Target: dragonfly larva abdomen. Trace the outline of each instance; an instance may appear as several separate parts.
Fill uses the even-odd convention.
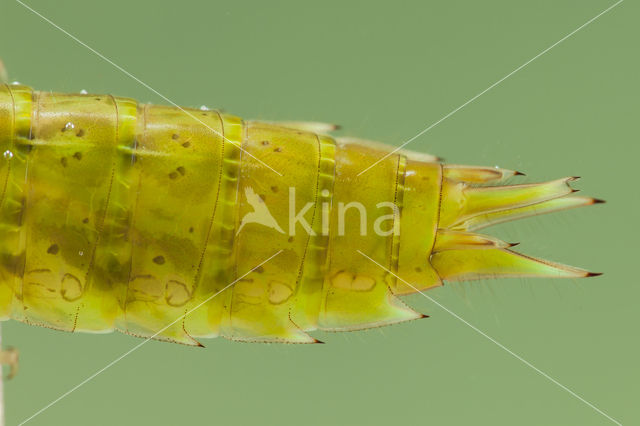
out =
[[[402,152],[387,156],[364,173],[360,173],[391,150],[377,144],[316,134],[313,123],[287,123],[287,127],[241,119],[214,111],[142,105],[130,99],[104,95],[40,93],[22,85],[0,86],[0,190],[0,310],[2,317],[68,331],[108,332],[115,329],[138,336],[150,336],[186,344],[198,344],[195,338],[220,336],[243,341],[316,342],[307,332],[316,329],[340,331],[371,327],[424,317],[401,302],[399,296],[441,285],[443,279],[458,280],[495,276],[588,276],[587,271],[518,255],[499,239],[471,232],[484,226],[533,214],[596,203],[596,199],[572,196],[567,179],[532,185],[486,186],[515,174],[503,169],[442,165],[431,156]],[[279,255],[251,271],[275,253]]]

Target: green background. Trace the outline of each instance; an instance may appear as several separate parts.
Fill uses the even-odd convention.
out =
[[[180,105],[218,107],[247,118],[315,120],[341,123],[345,133],[399,144],[433,123],[611,5],[612,1],[524,1],[332,2],[58,1],[30,0],[34,8]],[[507,167],[527,172],[526,183],[579,174],[583,179],[575,185],[586,194],[607,199],[609,204],[520,221],[490,230],[507,241],[521,241],[520,251],[606,273],[602,277],[584,280],[499,280],[447,285],[428,294],[623,424],[638,424],[640,388],[638,309],[640,294],[638,279],[638,192],[639,6],[627,0],[413,142],[409,148],[444,156],[449,162]],[[362,332],[338,334],[315,333],[326,345],[295,346],[232,343],[221,339],[205,341],[206,349],[150,342],[30,422],[34,425],[369,424],[606,425],[610,421],[420,295],[408,301],[431,319]],[[134,97],[144,102],[166,102],[12,0],[2,0],[0,7],[0,53],[13,79],[42,90],[103,92]],[[5,387],[8,425],[15,425],[141,341],[124,335],[67,334],[10,322],[2,324],[4,344],[20,348],[21,372]]]

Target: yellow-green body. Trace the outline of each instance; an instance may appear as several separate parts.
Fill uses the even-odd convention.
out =
[[[522,216],[593,203],[593,198],[564,197],[572,192],[566,179],[543,184],[500,187],[477,186],[513,175],[505,170],[441,165],[432,158],[401,152],[390,155],[363,174],[358,174],[390,151],[377,145],[341,140],[296,128],[244,120],[214,111],[189,110],[142,104],[123,97],[39,92],[20,85],[0,85],[0,182],[0,317],[67,331],[108,332],[112,330],[194,345],[200,337],[223,336],[232,340],[315,343],[307,332],[317,329],[340,331],[372,327],[423,317],[400,301],[399,296],[441,285],[443,279],[469,279],[487,276],[586,276],[586,271],[516,255],[500,240],[469,232],[475,228]],[[245,195],[248,187],[262,199],[284,232],[256,223],[239,224],[254,208]],[[394,203],[399,209],[383,227],[396,231],[382,236],[372,230],[374,218],[390,212],[376,206],[382,202]],[[311,202],[303,217],[314,233],[297,223],[290,230],[290,188],[295,188],[296,212]],[[341,211],[337,206],[355,201],[363,205],[370,219],[362,236],[358,210]],[[344,218],[344,233],[338,232],[341,213]],[[251,270],[278,252],[269,262]]]

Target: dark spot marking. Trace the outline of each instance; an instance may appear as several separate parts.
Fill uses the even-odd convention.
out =
[[[185,148],[191,147],[189,146],[191,145],[189,141],[185,142],[181,145]]]
[[[186,171],[184,167],[181,166],[176,169],[183,177],[185,175]]]
[[[82,153],[78,152],[75,152],[73,155],[74,158],[78,160],[81,160],[82,158]]]
[[[77,137],[82,137],[86,134],[85,133],[84,129],[80,129],[76,134]]]
[[[422,268],[418,267],[416,267],[415,270],[416,272],[420,273],[422,272]]]
[[[294,237],[292,236],[290,236],[287,241],[290,243],[294,241]]]
[[[159,265],[161,265],[165,263],[165,258],[162,256],[157,256],[153,258],[153,262]]]
[[[281,152],[282,150],[282,148],[280,147],[276,147],[275,149],[274,147],[274,152]]]
[[[172,133],[172,139],[175,140],[179,139],[179,135],[174,133],[173,135]]]
[[[174,180],[178,177],[178,173],[174,172],[172,172],[169,174],[169,178],[173,180]]]
[[[253,270],[257,273],[261,273],[260,274],[264,272],[264,267],[262,266],[259,266]]]
[[[68,161],[66,157],[61,157],[60,161],[62,166],[65,167],[67,167],[68,163]]]
[[[85,218],[81,221],[85,224],[89,223],[89,218],[87,217],[88,218]]]
[[[47,253],[54,255],[56,255],[59,251],[59,247],[57,244],[53,244],[48,248]]]
[[[269,145],[270,142],[267,140],[263,140],[261,143],[261,144],[267,146],[265,145]]]
[[[266,196],[263,194],[258,194],[258,195],[263,202],[266,200]]]
[[[189,228],[189,233],[193,233],[194,232],[194,228],[192,227]]]
[[[271,188],[272,192],[277,193],[278,191],[278,187],[276,186],[271,186]]]

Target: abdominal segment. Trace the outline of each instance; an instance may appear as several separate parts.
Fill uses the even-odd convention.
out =
[[[315,343],[311,330],[347,331],[374,327],[425,317],[404,304],[400,296],[442,285],[443,281],[505,276],[577,277],[589,275],[586,271],[517,254],[508,243],[474,232],[482,227],[527,216],[596,203],[596,199],[572,196],[571,178],[530,185],[499,185],[516,173],[504,169],[443,165],[433,156],[401,151],[366,141],[336,138],[319,133],[332,128],[308,122],[279,124],[247,121],[219,112],[139,104],[131,99],[112,96],[40,92],[18,85],[0,85],[0,250],[0,316],[65,331],[107,332],[116,330],[137,336],[199,346],[199,338],[220,336],[239,341]]]

